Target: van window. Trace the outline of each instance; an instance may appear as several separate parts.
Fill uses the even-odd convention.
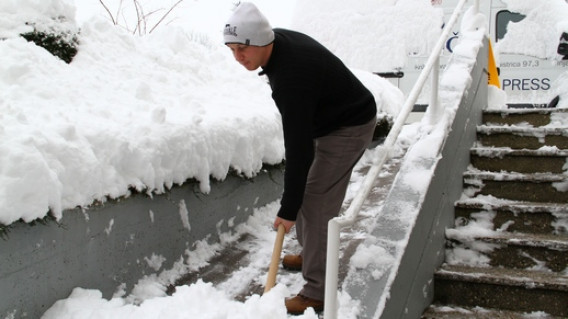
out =
[[[519,13],[515,13],[507,10],[502,10],[497,13],[496,20],[496,34],[495,32],[496,37],[495,41],[498,41],[504,37],[507,31],[507,25],[511,22],[518,22],[524,19],[526,16]]]

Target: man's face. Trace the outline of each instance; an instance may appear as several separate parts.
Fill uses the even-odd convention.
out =
[[[265,65],[267,61],[266,54],[266,47],[252,46],[241,44],[226,44],[231,50],[236,60],[248,70],[251,71],[258,69],[260,67]]]

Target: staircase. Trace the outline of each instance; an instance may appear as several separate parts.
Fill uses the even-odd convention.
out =
[[[568,109],[563,109],[485,111],[483,115],[483,124],[477,128],[477,143],[471,150],[471,164],[464,174],[464,193],[459,201],[455,203],[455,228],[446,230],[447,244],[445,262],[434,275],[434,302],[423,314],[421,318],[568,318]]]

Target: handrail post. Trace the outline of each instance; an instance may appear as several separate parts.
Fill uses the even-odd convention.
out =
[[[433,65],[431,73],[431,84],[430,103],[429,108],[431,109],[430,124],[433,125],[438,122],[438,116],[442,110],[440,109],[439,102],[439,85],[440,55],[438,55]]]
[[[325,308],[324,315],[324,319],[333,319],[337,318],[337,308],[338,310],[337,299],[338,271],[339,267],[339,255],[340,233],[340,225],[338,221],[332,218],[328,223],[328,236],[327,249],[326,272],[325,298],[324,302]]]

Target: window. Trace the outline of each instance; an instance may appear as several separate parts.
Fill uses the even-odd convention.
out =
[[[510,11],[506,10],[502,10],[497,13],[496,22],[496,37],[495,42],[500,41],[498,40],[503,39],[507,31],[507,25],[511,22],[518,22],[524,19],[526,16],[518,13],[514,13]]]

